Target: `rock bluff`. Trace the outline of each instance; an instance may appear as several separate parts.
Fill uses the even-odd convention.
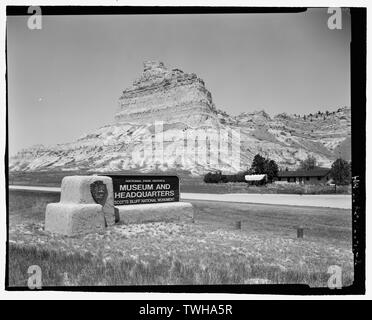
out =
[[[182,122],[192,126],[196,126],[200,124],[217,123],[217,117],[211,94],[205,87],[204,81],[198,77],[193,73],[188,74],[178,69],[167,69],[162,62],[148,61],[144,63],[144,68],[143,72],[139,78],[133,82],[132,86],[124,90],[119,100],[119,107],[115,117],[116,123],[131,123],[140,124],[153,123],[154,121],[175,122]]]

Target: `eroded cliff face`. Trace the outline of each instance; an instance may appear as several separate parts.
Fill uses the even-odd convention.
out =
[[[115,121],[80,137],[72,142],[50,146],[39,145],[25,149],[10,158],[9,171],[82,170],[88,170],[96,172],[133,170],[145,172],[156,171],[185,171],[198,175],[214,170],[220,170],[233,173],[250,166],[254,156],[259,153],[276,161],[281,168],[295,169],[308,155],[314,156],[320,166],[330,166],[335,159],[340,156],[347,160],[351,159],[351,115],[350,108],[346,107],[334,111],[301,116],[282,114],[272,117],[262,110],[246,112],[236,116],[232,116],[214,107],[211,95],[205,87],[204,82],[194,74],[187,74],[178,69],[168,69],[160,62],[145,62],[142,75],[133,82],[132,86],[124,90],[119,100],[119,109],[115,116]],[[156,144],[155,138],[157,130],[156,122],[162,122],[163,145],[161,153],[163,155],[159,161],[158,151],[153,152]],[[231,139],[234,132],[239,134],[239,166],[233,165],[231,159],[237,155],[236,143]],[[216,135],[226,131],[230,132],[225,147],[221,148],[221,141]],[[219,156],[217,160],[211,158]]]
[[[119,100],[119,109],[115,116],[116,123],[123,123],[144,124],[156,121],[173,122],[182,122],[192,126],[197,126],[200,124],[215,124],[218,122],[215,109],[213,105],[211,94],[205,87],[204,82],[193,73],[189,74],[177,69],[167,69],[162,62],[145,62],[143,72],[139,79],[133,82],[132,86],[123,91],[122,95]]]

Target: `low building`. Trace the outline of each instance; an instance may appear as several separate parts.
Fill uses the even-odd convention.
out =
[[[277,181],[280,182],[296,183],[303,184],[324,184],[331,180],[330,173],[330,168],[315,168],[317,169],[309,170],[286,171],[279,171]]]
[[[267,174],[255,174],[251,175],[245,175],[245,180],[248,184],[255,185],[263,185],[267,183]]]

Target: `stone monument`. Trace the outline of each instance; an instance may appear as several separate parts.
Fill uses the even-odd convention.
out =
[[[179,202],[179,181],[177,176],[102,176],[95,175],[91,176],[69,176],[62,179],[60,203],[51,203],[47,205],[45,219],[45,230],[54,233],[70,236],[101,231],[119,222],[124,224],[166,221],[193,220],[194,209],[191,203]]]

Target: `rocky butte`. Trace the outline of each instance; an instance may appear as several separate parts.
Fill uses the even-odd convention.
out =
[[[159,120],[166,123],[179,121],[190,126],[195,126],[199,124],[216,123],[216,111],[213,104],[211,94],[205,87],[204,81],[199,78],[193,73],[185,73],[178,69],[167,69],[162,62],[151,62],[144,62],[144,69],[142,74],[138,79],[133,82],[132,86],[124,90],[119,100],[119,109],[115,116],[115,120],[119,123],[127,123],[144,124]]]
[[[131,86],[123,91],[119,99],[118,108],[113,123],[104,126],[82,136],[75,141],[51,146],[38,145],[22,150],[10,158],[9,171],[28,171],[81,170],[94,172],[137,171],[143,172],[160,171],[186,171],[197,175],[214,170],[221,170],[225,172],[236,172],[236,167],[232,167],[230,159],[234,153],[231,133],[226,150],[219,148],[217,161],[211,161],[211,151],[222,145],[210,138],[210,131],[215,130],[238,131],[240,135],[239,145],[240,157],[240,167],[244,169],[250,166],[253,158],[257,153],[275,160],[281,168],[295,169],[303,159],[310,155],[314,156],[320,166],[330,166],[335,159],[340,156],[347,160],[351,159],[351,115],[350,108],[346,107],[305,115],[290,115],[282,113],[272,117],[264,111],[252,111],[252,107],[246,106],[248,111],[236,116],[232,116],[214,106],[211,94],[206,88],[203,81],[193,73],[186,73],[178,69],[167,68],[162,62],[145,62],[142,74]],[[164,142],[161,159],[148,150],[153,149],[157,130],[155,122],[163,121]],[[199,134],[196,144],[190,146],[188,137]],[[206,157],[196,157],[201,146],[205,146]]]

